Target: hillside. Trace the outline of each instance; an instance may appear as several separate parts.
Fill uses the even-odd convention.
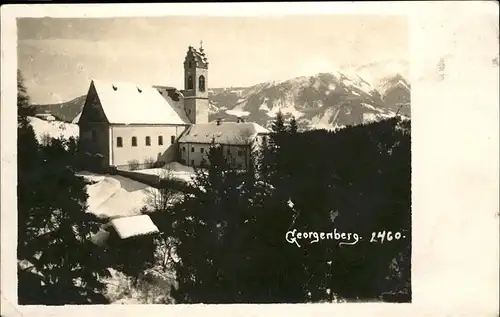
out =
[[[68,139],[71,137],[78,137],[79,133],[78,125],[59,121],[47,121],[34,117],[28,117],[28,119],[35,132],[38,141],[42,142],[45,136],[49,136],[53,138],[58,138],[62,137]]]
[[[286,116],[294,115],[302,129],[316,129],[321,128],[330,129],[393,116],[398,112],[405,116],[410,117],[410,98],[411,86],[407,79],[409,64],[403,61],[386,61],[355,67],[346,67],[334,72],[316,74],[311,76],[303,76],[281,81],[270,81],[247,87],[215,88],[209,90],[210,100],[210,112],[209,119],[235,120],[240,116],[265,126],[266,127],[280,109]],[[64,121],[71,122],[79,115],[85,101],[85,96],[81,96],[68,102],[54,105],[38,105],[39,112],[48,111]]]
[[[57,104],[35,105],[36,109],[37,109],[37,113],[42,113],[47,112],[52,114],[59,120],[67,122],[71,122],[79,113],[83,107],[84,103],[85,103],[86,95],[82,95],[72,100],[65,102]]]

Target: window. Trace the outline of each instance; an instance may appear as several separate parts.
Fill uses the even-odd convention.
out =
[[[203,92],[205,91],[205,78],[202,74],[199,78],[199,90]]]
[[[191,165],[194,166],[194,160],[191,160]]]
[[[135,147],[137,146],[137,139],[134,135],[131,140],[132,146]]]
[[[123,147],[123,141],[122,137],[117,137],[117,147]]]
[[[91,133],[91,137],[93,142],[96,142],[97,140],[97,132],[94,130],[92,130]]]
[[[194,149],[195,151],[194,147],[191,147],[191,152],[194,153]]]
[[[227,155],[230,155],[230,149],[228,147],[227,151]]]
[[[151,144],[150,136],[146,136],[145,141],[146,146],[150,146]]]
[[[158,136],[158,145],[163,145],[163,136]]]
[[[188,63],[188,68],[192,68],[192,63],[190,60]]]
[[[194,77],[190,76],[188,78],[188,89],[193,89],[194,84],[193,82],[193,78]]]
[[[184,153],[186,150],[186,149],[183,145],[182,150]]]
[[[200,148],[200,152],[203,153],[204,153],[204,148]]]
[[[171,144],[174,144],[175,142],[175,136],[171,136]]]
[[[237,155],[241,157],[242,155],[242,151],[238,150],[237,153]]]

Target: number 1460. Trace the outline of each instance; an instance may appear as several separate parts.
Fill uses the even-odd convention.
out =
[[[391,231],[387,231],[383,230],[385,231],[372,232],[370,242],[373,243],[379,243],[377,242],[383,243],[384,241],[388,241],[399,240],[402,238],[407,238],[404,236],[399,232],[392,233]]]

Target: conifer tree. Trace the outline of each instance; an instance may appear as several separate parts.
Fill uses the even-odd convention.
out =
[[[24,78],[20,70],[18,68],[17,73],[17,103],[18,119],[18,123],[23,125],[27,124],[27,117],[35,115],[35,109],[30,103],[30,99],[24,82]]]
[[[86,180],[75,175],[73,169],[72,153],[68,153],[68,143],[62,139],[54,139],[45,146],[38,145],[33,129],[26,118],[30,113],[29,99],[21,78],[18,82],[18,107],[19,111],[18,122],[18,258],[19,287],[18,294],[19,304],[54,304],[103,303],[107,302],[102,293],[104,286],[100,278],[109,275],[103,255],[90,240],[91,234],[97,232],[99,223],[97,218],[86,212],[87,206]]]
[[[182,262],[177,267],[179,289],[175,296],[181,303],[254,303],[330,301],[336,296],[349,299],[374,299],[387,292],[402,291],[409,295],[411,239],[401,239],[383,243],[369,243],[371,233],[385,230],[394,233],[398,231],[407,238],[411,236],[410,145],[409,123],[395,119],[347,128],[336,132],[320,131],[301,132],[292,137],[293,127],[281,125],[279,115],[274,126],[280,134],[271,133],[269,146],[264,147],[258,170],[267,174],[257,176],[254,187],[246,186],[247,176],[230,171],[223,159],[222,150],[214,145],[210,153],[211,166],[203,173],[199,170],[194,186],[177,207],[174,235],[179,239],[178,252]],[[356,233],[364,237],[356,245],[342,246],[331,240],[312,244],[301,240],[301,248],[286,242],[285,237],[287,230],[297,229],[303,232],[332,232],[334,228],[346,232]],[[291,171],[293,177],[284,181]],[[293,183],[293,191],[288,187]]]

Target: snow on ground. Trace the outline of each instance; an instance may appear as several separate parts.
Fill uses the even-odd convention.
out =
[[[36,135],[39,142],[41,142],[44,135],[48,135],[54,138],[65,137],[63,138],[68,139],[71,137],[78,137],[79,133],[78,125],[59,121],[47,121],[34,117],[27,117],[34,130]]]
[[[167,304],[174,303],[174,301],[170,294],[169,289],[173,286],[175,289],[178,285],[175,279],[175,274],[172,272],[162,272],[161,268],[149,270],[144,274],[151,278],[147,281],[142,280],[137,284],[132,283],[132,280],[123,273],[112,268],[107,268],[111,275],[111,277],[102,280],[107,285],[105,293],[105,296],[110,300],[111,304]]]
[[[160,176],[162,178],[166,178],[171,177],[174,179],[182,180],[186,182],[191,182],[192,178],[195,174],[194,168],[187,166],[181,164],[177,162],[173,162],[168,164],[161,168],[157,168],[138,170],[136,172],[147,174]]]
[[[158,190],[142,183],[117,175],[97,175],[85,172],[79,174],[92,181],[98,181],[94,184],[86,186],[89,197],[87,202],[89,207],[88,212],[100,217],[106,217],[113,218],[139,215],[141,208],[147,204],[147,199]]]
[[[119,175],[100,175],[84,171],[77,173],[93,183],[87,186],[87,192],[89,196],[87,203],[89,212],[97,216],[101,216],[113,218],[139,215],[141,208],[147,205],[149,199],[158,192],[155,188]],[[137,172],[162,176],[169,174],[176,179],[183,180],[189,183],[195,173],[193,168],[173,161],[162,168],[139,170]]]

